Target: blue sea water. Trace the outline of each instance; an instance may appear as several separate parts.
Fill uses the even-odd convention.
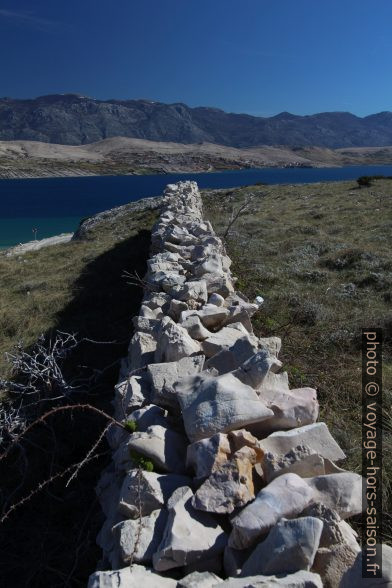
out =
[[[146,197],[160,195],[167,184],[183,180],[195,180],[201,188],[227,188],[254,184],[260,182],[271,184],[281,184],[311,183],[325,181],[354,180],[362,175],[392,175],[392,166],[352,166],[340,168],[271,168],[191,174],[187,173],[178,174],[131,176],[102,176],[61,178],[0,180],[0,249],[22,242],[27,242],[34,238],[33,229],[37,228],[37,238],[43,238],[75,230],[81,219],[101,211]]]

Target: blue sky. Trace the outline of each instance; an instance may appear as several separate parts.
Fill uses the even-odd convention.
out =
[[[392,0],[93,0],[0,0],[0,96],[29,97],[53,93],[75,92],[102,99],[115,98],[145,98],[166,102],[183,102],[191,106],[215,106],[231,112],[243,112],[260,116],[270,116],[285,110],[302,115],[325,111],[349,111],[361,116],[385,110],[392,110],[392,34]]]

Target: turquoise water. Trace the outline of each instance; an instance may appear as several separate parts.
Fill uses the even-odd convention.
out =
[[[34,239],[33,228],[38,228],[37,238],[43,238],[66,232],[73,232],[82,218],[113,207],[124,204],[146,197],[160,195],[167,184],[181,180],[196,180],[200,188],[226,188],[254,184],[260,182],[271,184],[287,183],[285,184],[308,183],[324,181],[354,180],[362,175],[392,175],[392,166],[352,166],[341,168],[269,168],[196,174],[179,174],[132,176],[115,176],[5,180],[0,180],[0,248],[7,247]]]
[[[73,232],[79,223],[81,217],[38,217],[33,219],[30,217],[23,217],[19,218],[0,218],[0,250],[13,245],[34,240],[33,228],[37,228],[37,240],[67,232]]]

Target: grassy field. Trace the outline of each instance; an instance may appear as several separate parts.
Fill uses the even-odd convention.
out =
[[[361,465],[361,327],[382,327],[384,335],[384,357],[383,364],[385,421],[384,454],[384,518],[386,539],[391,543],[392,483],[392,414],[390,409],[392,397],[392,180],[376,180],[371,187],[359,189],[354,182],[324,183],[307,185],[253,186],[236,190],[205,192],[205,211],[218,233],[224,234],[233,216],[253,196],[247,207],[234,223],[226,239],[227,252],[233,261],[233,274],[238,277],[237,287],[251,298],[260,293],[265,299],[265,303],[253,322],[258,336],[279,335],[282,339],[281,359],[289,374],[291,387],[311,386],[317,389],[320,406],[320,419],[325,420],[334,436],[349,456],[344,467],[360,473]]]

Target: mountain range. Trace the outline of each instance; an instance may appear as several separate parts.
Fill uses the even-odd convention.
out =
[[[84,145],[112,137],[129,137],[153,141],[173,142],[185,144],[210,143],[239,148],[267,145],[296,146],[300,147],[313,146],[333,148],[384,146],[392,145],[392,112],[382,112],[361,118],[347,112],[330,112],[301,116],[283,112],[273,117],[257,117],[244,114],[227,113],[217,108],[205,107],[192,108],[182,103],[166,104],[149,100],[99,100],[77,94],[56,94],[29,99],[0,98],[0,140],[6,141],[17,140],[39,141],[67,145]]]

